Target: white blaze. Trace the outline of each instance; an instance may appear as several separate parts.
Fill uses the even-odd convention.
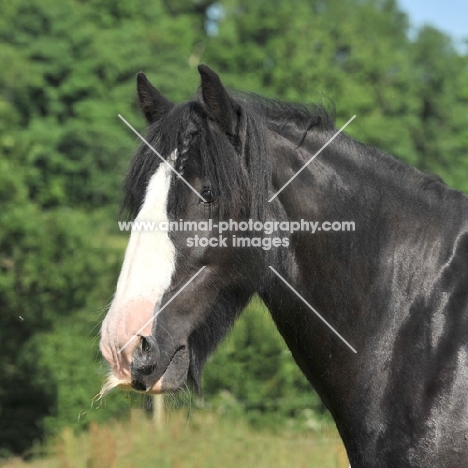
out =
[[[170,285],[172,275],[175,269],[176,252],[167,230],[159,231],[142,231],[132,231],[126,251],[113,302],[102,326],[101,349],[105,358],[110,364],[115,375],[119,378],[128,378],[130,374],[129,366],[132,352],[138,342],[135,338],[136,334],[147,336],[151,334],[153,312],[160,304],[162,296]],[[163,162],[149,182],[143,205],[135,221],[147,221],[168,222],[167,211],[167,200],[171,178],[171,169]]]

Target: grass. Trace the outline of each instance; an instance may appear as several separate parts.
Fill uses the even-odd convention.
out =
[[[318,432],[298,435],[286,431],[280,435],[271,432],[254,430],[244,422],[208,412],[194,412],[188,421],[181,413],[172,413],[166,416],[163,426],[157,427],[153,421],[147,419],[142,410],[134,410],[130,421],[103,425],[91,424],[88,431],[77,434],[70,428],[64,429],[46,451],[47,456],[27,462],[17,458],[6,461],[1,468],[130,468],[142,466],[156,466],[160,468],[232,468],[294,467],[347,468],[347,456],[335,428],[328,427]]]

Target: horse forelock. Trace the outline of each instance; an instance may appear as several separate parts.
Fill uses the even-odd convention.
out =
[[[196,170],[203,180],[207,181],[217,196],[219,215],[228,214],[234,216],[250,216],[257,219],[262,219],[268,189],[270,169],[264,122],[243,103],[239,101],[239,134],[232,138],[223,134],[205,111],[200,101],[190,101],[177,106],[162,119],[149,127],[146,138],[155,149],[166,159],[177,148],[178,155],[175,167],[176,171],[185,178],[190,178],[191,172]],[[137,215],[142,205],[149,180],[161,163],[160,158],[143,142],[138,148],[133,157],[123,183],[123,199],[120,214],[133,218]],[[168,211],[176,216],[180,215],[190,190],[181,179],[173,175],[172,187],[177,190],[177,199],[171,197],[168,201]]]

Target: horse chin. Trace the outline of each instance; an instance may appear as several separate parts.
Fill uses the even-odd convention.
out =
[[[178,390],[184,387],[187,381],[188,373],[190,365],[190,354],[186,346],[176,351],[167,368],[162,377],[154,384],[149,393],[161,393]]]

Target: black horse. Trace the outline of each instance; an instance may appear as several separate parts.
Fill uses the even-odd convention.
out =
[[[137,81],[139,101],[148,123],[146,140],[136,152],[124,184],[125,194],[123,209],[139,223],[158,221],[159,230],[133,230],[112,306],[102,325],[101,351],[113,370],[105,389],[115,386],[151,393],[180,389],[189,381],[199,388],[202,366],[255,292],[263,299],[295,360],[334,417],[353,468],[468,467],[468,199],[462,193],[372,147],[366,146],[340,133],[306,169],[285,186],[337,132],[331,116],[321,107],[309,108],[226,91],[216,73],[201,64],[201,89],[199,98],[177,105],[164,98],[140,72]],[[354,231],[325,229],[344,220],[353,221]],[[306,228],[306,220],[317,222],[315,233]],[[288,228],[293,221],[303,223],[300,230]]]

